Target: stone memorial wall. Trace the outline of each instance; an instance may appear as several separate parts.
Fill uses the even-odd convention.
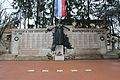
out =
[[[74,54],[86,54],[84,53],[88,54],[93,53],[91,54],[102,53],[102,54],[106,53],[106,30],[100,29],[101,30],[93,29],[73,29],[72,32],[69,32],[67,33],[69,38],[70,42],[71,43],[73,48]],[[99,39],[102,37],[105,39],[103,40]]]
[[[30,30],[16,30],[13,32],[12,39],[12,43],[11,47],[13,48],[12,51],[13,54],[28,55],[43,55],[43,56],[47,54],[47,53],[51,51],[52,39],[52,34],[51,32],[45,33],[45,30],[44,29],[38,30],[34,30],[30,29],[32,30],[28,29]],[[17,37],[20,39],[17,41],[15,41],[15,37]],[[18,47],[17,50],[18,51],[14,51],[14,47]]]
[[[11,50],[12,54],[19,55],[17,54],[22,55],[36,55],[45,56],[46,54],[51,52],[51,48],[53,39],[52,32],[49,32],[45,33],[45,30],[47,29],[22,29],[20,30],[13,30],[12,35]],[[73,49],[67,49],[67,53],[74,54],[96,53],[102,53],[102,54],[106,53],[106,30],[98,29],[100,30],[94,29],[79,29],[81,28],[77,29],[71,28],[70,31],[65,31],[65,34],[68,36],[70,44],[71,44],[72,48]],[[103,38],[103,40],[100,39]]]

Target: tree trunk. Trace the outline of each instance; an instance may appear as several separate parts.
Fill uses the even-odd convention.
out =
[[[51,1],[53,2],[52,6],[53,8],[51,9],[52,13],[51,21],[51,25],[55,24],[53,22],[55,21],[53,21],[55,17],[54,18],[54,6],[55,0]]]
[[[88,21],[90,19],[89,14],[90,8],[89,4],[90,6],[90,1],[89,0],[87,1],[88,5],[87,3],[88,9],[87,13]]]
[[[36,28],[38,28],[38,24],[39,18],[39,3],[40,5],[39,0],[37,0],[37,11],[36,22]]]
[[[112,20],[112,16],[111,19],[111,27],[113,39],[112,37],[113,41],[112,39],[112,50],[116,49],[115,48],[114,36],[115,35],[113,25]]]

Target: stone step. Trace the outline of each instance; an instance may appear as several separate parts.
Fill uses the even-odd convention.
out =
[[[3,54],[1,55],[0,56],[0,60],[48,60],[48,57],[47,56],[33,55],[35,56],[27,55],[17,55],[7,54]],[[86,54],[83,54],[85,55],[73,56],[71,56],[71,59],[76,60],[90,60],[103,59],[119,59],[119,56],[117,55],[109,54],[99,55],[101,54],[92,55],[88,54],[90,55]],[[70,60],[69,56],[65,56],[65,61],[66,59]],[[67,59],[67,57],[68,57],[68,58]],[[54,59],[53,58],[53,60],[54,60]]]

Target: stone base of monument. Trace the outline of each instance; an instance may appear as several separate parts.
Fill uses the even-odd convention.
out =
[[[64,49],[63,45],[57,45],[55,50],[56,52],[55,56],[55,60],[64,60],[64,52],[63,47]]]
[[[55,60],[64,60],[64,56],[55,56]]]

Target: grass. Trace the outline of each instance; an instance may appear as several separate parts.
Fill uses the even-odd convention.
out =
[[[112,52],[112,54],[117,54],[120,59],[120,52]]]
[[[120,52],[112,52],[112,54],[115,54],[120,55]]]

